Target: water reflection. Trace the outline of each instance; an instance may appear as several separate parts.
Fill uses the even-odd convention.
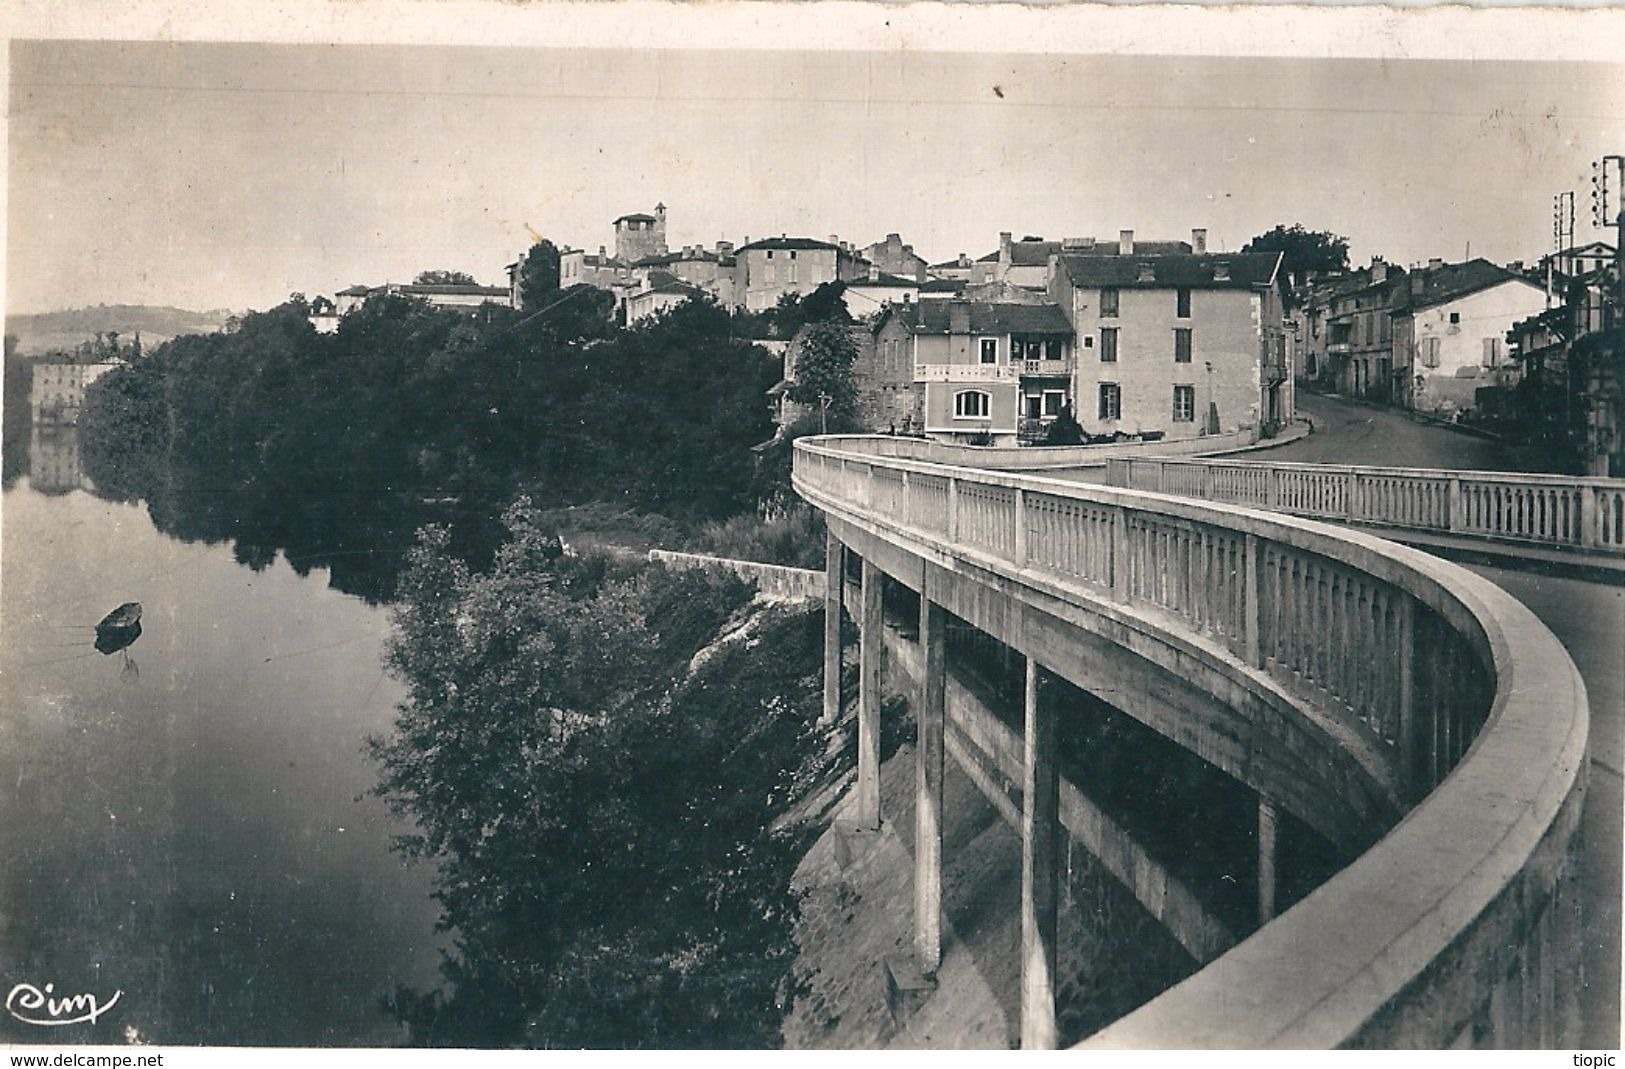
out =
[[[79,434],[77,428],[70,425],[37,425],[31,428],[29,439],[28,472],[32,486],[41,493],[54,494],[66,493],[81,487],[83,478]]]
[[[0,869],[0,989],[29,984],[119,1001],[98,1022],[43,1029],[0,1012],[0,1042],[317,1045],[396,1043],[402,1034],[381,1000],[398,985],[435,987],[439,950],[430,871],[405,868],[389,843],[406,829],[366,793],[377,779],[361,740],[386,729],[402,689],[381,670],[385,612],[331,588],[317,560],[289,563],[233,516],[268,518],[269,506],[251,497],[201,496],[172,479],[170,497],[144,504],[105,500],[79,489],[77,432],[69,429],[29,436],[31,475],[7,488],[0,520]],[[111,602],[141,602],[140,625],[97,630]],[[114,672],[110,654],[128,655],[139,638],[142,672],[128,659]],[[209,532],[217,544],[186,543],[178,531]]]

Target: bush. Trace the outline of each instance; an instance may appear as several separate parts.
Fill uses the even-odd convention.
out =
[[[706,524],[693,537],[686,548],[692,552],[786,566],[820,569],[824,566],[825,546],[825,526],[821,515],[802,502],[788,506],[781,514],[771,519],[761,519],[754,516],[738,516],[725,521]]]

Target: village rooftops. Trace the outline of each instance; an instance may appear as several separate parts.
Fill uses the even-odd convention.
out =
[[[1461,263],[1414,270],[1409,274],[1410,286],[1401,290],[1397,305],[1402,308],[1419,309],[1442,304],[1511,281],[1530,282],[1527,278],[1481,258]]]
[[[1010,262],[1012,266],[1023,267],[1046,266],[1051,255],[1109,256],[1114,257],[1122,255],[1117,241],[1099,242],[1092,238],[1077,238],[1062,241],[1024,239],[1010,243]],[[1192,246],[1185,241],[1137,241],[1130,256],[1192,254]],[[979,258],[977,262],[990,263],[1000,261],[1000,251],[996,250]],[[946,268],[960,266],[957,261],[948,261],[935,267]]]
[[[659,255],[646,257],[634,262],[632,267],[657,267],[680,262],[718,262],[719,258],[717,254],[703,249],[686,249]]]
[[[639,296],[651,293],[673,293],[698,294],[703,292],[698,288],[689,284],[667,271],[657,269],[649,271],[648,280],[648,288],[635,296]]]
[[[968,310],[968,325],[961,333],[989,335],[1017,334],[1070,336],[1073,332],[1072,326],[1059,306],[1054,304],[1031,304],[976,302],[958,302],[950,299],[926,301],[909,306],[902,313],[911,333],[941,335],[954,333],[951,326],[955,313]]]
[[[844,251],[837,245],[829,242],[811,238],[782,236],[780,237],[763,239],[744,245],[734,251],[738,253],[756,250],[781,250],[825,249],[836,251]]]
[[[1276,280],[1282,255],[1278,252],[1218,254],[1165,254],[1145,253],[1143,243],[1131,254],[1064,253],[1058,259],[1071,284],[1077,287],[1246,289],[1272,285]]]

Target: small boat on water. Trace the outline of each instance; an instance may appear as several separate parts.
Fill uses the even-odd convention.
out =
[[[142,612],[141,603],[129,602],[121,605],[106,615],[95,627],[98,636],[108,632],[122,632],[138,627]]]

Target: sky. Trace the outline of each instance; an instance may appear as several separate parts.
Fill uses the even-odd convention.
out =
[[[1205,226],[1212,250],[1232,250],[1273,225],[1297,223],[1347,236],[1355,260],[1536,259],[1551,247],[1553,194],[1577,191],[1577,240],[1610,237],[1589,224],[1590,160],[1625,147],[1625,64],[891,51],[752,51],[122,42],[13,40],[9,66],[7,312],[24,313],[101,303],[167,304],[199,310],[271,307],[293,291],[330,294],[350,284],[408,280],[422,269],[453,269],[501,285],[505,267],[539,237],[590,250],[613,244],[612,219],[665,203],[672,246],[787,234],[870,243],[896,231],[931,261],[994,250],[1001,230],[1017,235],[1182,238]]]

